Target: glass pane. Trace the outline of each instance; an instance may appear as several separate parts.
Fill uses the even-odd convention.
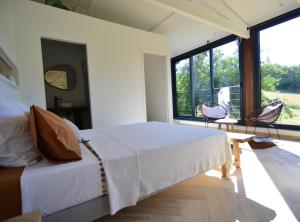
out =
[[[238,42],[236,41],[231,42],[213,49],[213,56],[214,78],[214,102],[218,103],[226,107],[231,118],[240,119],[240,84],[239,63],[239,59]]]
[[[177,99],[176,103],[177,109],[177,116],[188,116],[188,117],[192,116],[192,103],[191,94],[190,73],[190,66],[189,59],[185,59],[176,63],[176,93]]]
[[[266,105],[275,100],[282,100],[284,103],[283,110],[277,123],[293,125],[300,125],[300,61],[299,57],[300,47],[300,19],[299,17],[261,31],[260,32],[260,51],[261,63],[260,67],[261,75],[261,106]]]
[[[194,83],[194,90],[195,100],[196,114],[195,112],[196,117],[202,116],[201,115],[201,106],[203,103],[210,102],[211,100],[211,94],[210,73],[210,68],[209,53],[210,52],[206,51],[193,56]]]

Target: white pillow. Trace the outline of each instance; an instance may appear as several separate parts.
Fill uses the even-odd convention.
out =
[[[20,103],[11,102],[5,101],[6,102],[1,101],[0,104],[0,166],[10,167],[25,166],[31,165],[37,162],[40,158],[40,156],[37,149],[33,143],[30,131],[28,125],[28,118],[26,114],[29,110],[26,106]]]
[[[28,120],[26,116],[21,117],[15,117],[5,120],[1,119],[0,122],[0,165],[7,167],[26,166],[34,164],[41,158],[37,150],[32,141],[31,135],[28,128]]]
[[[80,143],[82,141],[82,137],[81,136],[80,131],[76,125],[72,122],[65,118],[63,118],[65,123],[71,128],[75,136],[76,137],[78,142]]]

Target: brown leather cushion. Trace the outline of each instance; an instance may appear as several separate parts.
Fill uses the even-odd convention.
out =
[[[34,143],[35,143],[40,151],[47,159],[57,161],[66,161],[81,160],[81,153],[79,144],[76,137],[73,132],[71,128],[65,123],[63,119],[52,113],[41,108],[37,106],[33,105],[30,111],[30,127]]]

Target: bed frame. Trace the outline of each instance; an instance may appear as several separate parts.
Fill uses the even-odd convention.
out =
[[[43,217],[43,222],[63,222],[67,221],[78,222],[89,222],[95,220],[108,214],[109,214],[109,205],[108,196],[106,195],[80,204],[63,210],[53,214]]]
[[[107,195],[105,195],[77,205],[63,210],[47,216],[43,217],[43,222],[63,222],[67,221],[80,222],[89,222],[97,219],[106,215],[110,213],[109,206],[109,199]],[[20,97],[19,93],[18,86],[15,85],[8,79],[5,76],[0,74],[0,100],[11,100],[19,102],[20,101]],[[228,169],[225,163],[222,167],[222,177],[228,177]],[[161,190],[154,193],[154,194],[163,191]],[[140,200],[147,198],[147,197],[140,198]],[[164,190],[169,188],[165,188]]]
[[[89,222],[95,220],[108,214],[109,214],[109,203],[108,196],[106,195],[80,204],[72,207],[44,217],[43,218],[43,222],[62,222],[66,221],[67,218],[68,221],[79,222]],[[222,177],[227,178],[228,176],[228,169],[225,163],[223,166],[222,164]],[[139,201],[149,197],[157,193],[161,192],[170,188],[171,187],[167,187],[155,192],[152,194],[148,196],[140,198]]]
[[[47,216],[43,217],[43,221],[48,222],[63,222],[67,221],[82,222],[89,222],[101,217],[109,213],[109,205],[108,196],[106,195],[80,204],[75,206],[58,212]],[[18,86],[14,84],[4,75],[0,74],[0,101],[7,100],[19,102],[21,101],[20,98]]]

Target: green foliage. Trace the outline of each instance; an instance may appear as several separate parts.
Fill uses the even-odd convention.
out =
[[[225,56],[219,49],[214,49],[214,70],[215,74],[214,85],[214,94],[217,94],[221,87],[232,86],[239,85],[239,69],[238,54],[237,50],[232,56]],[[197,112],[197,116],[199,113],[199,106],[206,102],[210,102],[212,97],[211,92],[210,68],[209,57],[209,52],[207,51],[193,56],[193,61],[194,79],[193,79],[195,98],[195,106],[198,107]],[[178,115],[183,116],[192,116],[191,88],[190,83],[189,63],[187,61],[183,66],[183,60],[180,65],[177,66],[176,74],[177,104],[177,109]],[[234,112],[237,114],[237,118],[239,118],[239,88],[235,94],[237,95],[237,99],[233,100],[235,104],[232,104],[236,107]]]
[[[274,77],[268,74],[264,74],[266,75],[262,75],[261,86],[262,89],[265,90],[274,92],[279,84],[280,79]]]
[[[189,63],[186,63],[176,71],[176,76],[177,104],[177,111],[179,116],[191,116],[192,114],[191,94],[190,79],[189,67]]]
[[[285,93],[300,93],[300,65],[290,66],[286,66],[278,64],[272,64],[267,59],[267,63],[261,63],[261,89],[262,87],[261,102],[262,106],[269,104],[272,100],[284,100],[284,105],[283,110],[278,122],[284,123],[295,124],[300,124],[297,120],[296,120],[300,112],[300,100],[298,104],[291,103],[291,101],[279,95],[285,95]],[[269,98],[267,94],[268,90],[270,92],[278,92],[277,94],[278,96],[274,98]]]
[[[261,64],[261,90],[262,88],[261,102],[262,106],[270,103],[275,100],[284,100],[284,106],[283,111],[278,122],[287,122],[294,124],[300,124],[299,120],[300,110],[300,101],[295,102],[281,97],[290,93],[292,98],[292,93],[300,94],[300,65],[288,66],[270,63],[270,59],[266,62]],[[230,86],[231,88],[231,96],[230,111],[235,118],[239,118],[240,103],[239,74],[239,65],[238,50],[230,56],[222,54],[222,51],[217,48],[213,49],[214,69],[214,94],[216,99],[220,88]],[[195,98],[195,104],[197,111],[197,116],[200,112],[199,107],[205,102],[211,101],[211,85],[210,74],[209,53],[207,51],[193,56],[193,61],[194,79],[193,79]],[[188,60],[187,58],[186,63],[178,65],[176,72],[177,106],[178,115],[183,116],[192,116],[192,110],[191,83],[190,69]],[[269,97],[267,92],[277,93],[278,96],[271,98]]]

